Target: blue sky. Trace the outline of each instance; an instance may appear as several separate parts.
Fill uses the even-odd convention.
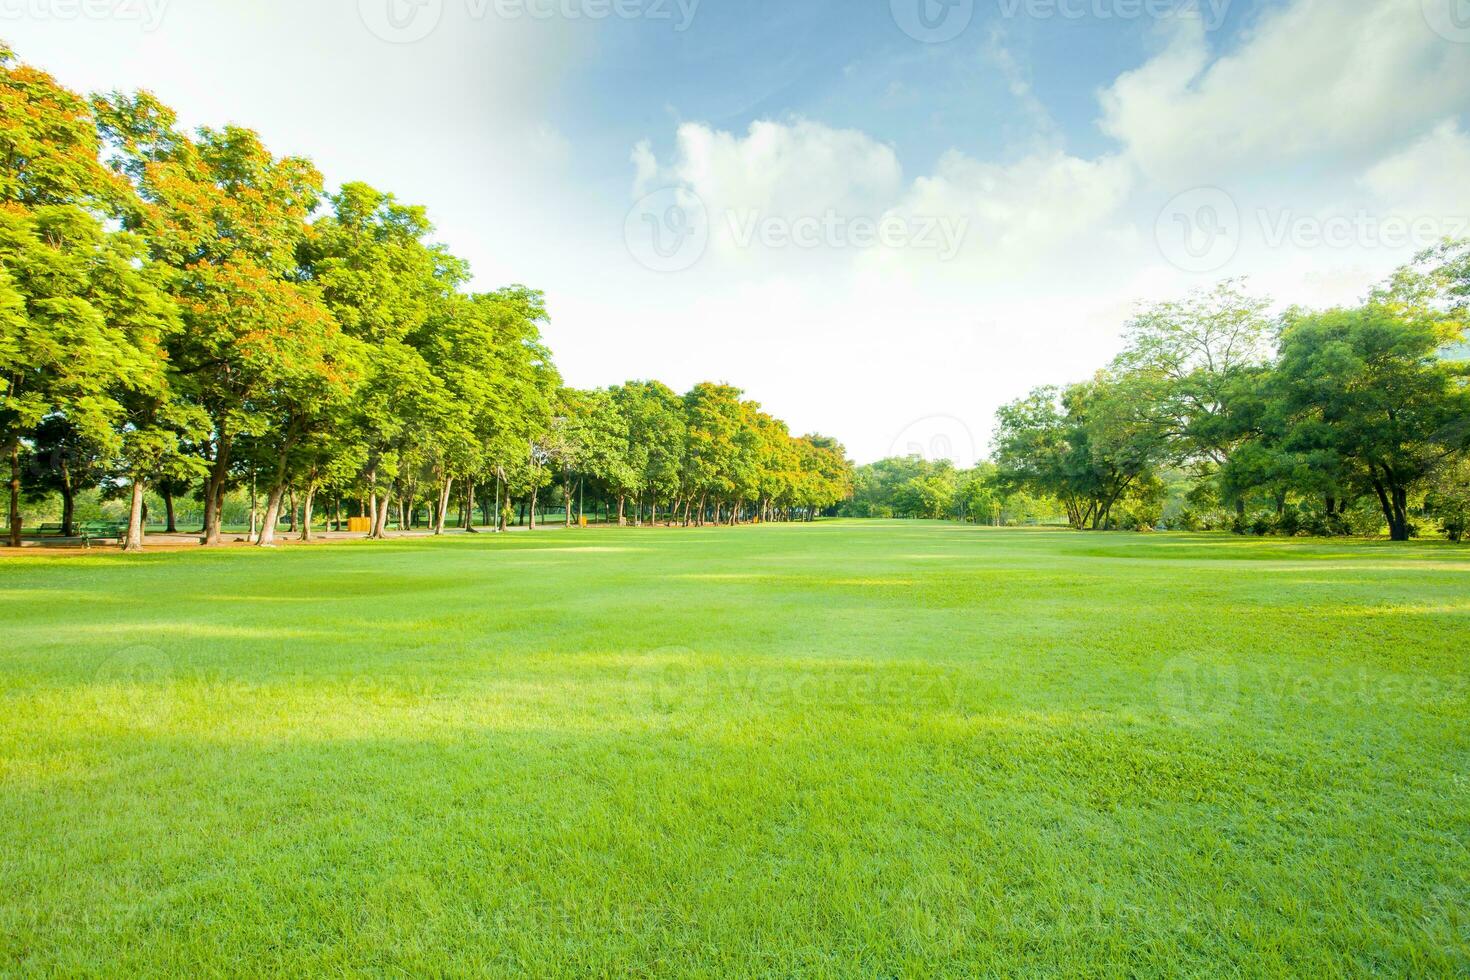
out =
[[[1185,0],[1182,14],[1158,0],[615,0],[90,0],[0,0],[0,37],[74,88],[150,87],[192,123],[238,122],[258,129],[275,150],[312,156],[332,183],[361,179],[428,207],[443,241],[471,261],[483,288],[519,281],[545,289],[553,319],[546,332],[569,383],[587,387],[652,376],[682,388],[704,378],[735,382],[799,430],[837,435],[860,461],[915,449],[970,460],[984,450],[995,407],[1036,385],[1078,380],[1108,361],[1135,306],[1240,276],[1281,305],[1347,303],[1443,234],[1470,234],[1470,0]]]

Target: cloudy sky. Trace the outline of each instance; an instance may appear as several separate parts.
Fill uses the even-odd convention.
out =
[[[1470,230],[1470,0],[239,0],[0,0],[0,38],[77,90],[149,87],[194,124],[235,122],[258,128],[277,152],[310,155],[333,183],[361,179],[430,208],[441,240],[473,262],[479,287],[521,282],[546,290],[553,319],[547,333],[568,384],[594,386],[653,376],[681,389],[703,378],[734,382],[797,430],[837,435],[859,462],[913,450],[970,460],[985,450],[994,408],[1039,384],[1079,380],[1109,359],[1134,305],[1240,275],[1282,304],[1348,303],[1426,244]]]

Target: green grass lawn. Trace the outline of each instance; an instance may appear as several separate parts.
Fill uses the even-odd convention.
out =
[[[196,974],[221,973],[859,975],[1192,973],[1465,975],[1470,959],[1470,549],[1449,546],[1004,531],[916,523],[830,523],[707,530],[610,530],[142,555],[45,553],[0,559],[0,973]]]

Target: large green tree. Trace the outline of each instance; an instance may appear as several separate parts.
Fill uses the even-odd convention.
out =
[[[1126,347],[1114,362],[1114,371],[1127,377],[1131,389],[1133,415],[1162,432],[1174,463],[1190,468],[1200,479],[1211,479],[1227,464],[1246,436],[1233,416],[1242,378],[1270,360],[1272,319],[1268,316],[1269,300],[1249,295],[1239,281],[1226,281],[1210,291],[1193,294],[1184,300],[1161,303],[1145,308],[1126,326]],[[1237,497],[1236,503],[1243,511],[1244,499]]]
[[[1325,453],[1354,463],[1358,478],[1377,498],[1394,541],[1410,538],[1410,498],[1430,476],[1470,448],[1470,389],[1466,388],[1467,367],[1441,358],[1440,351],[1459,335],[1457,323],[1391,302],[1372,302],[1361,307],[1290,315],[1283,331],[1278,371],[1280,396],[1291,419],[1285,438],[1286,447],[1302,453]]]
[[[0,42],[0,445],[10,465],[7,535],[13,547],[20,544],[21,443],[48,416],[64,416],[77,437],[108,445],[121,408],[107,390],[115,375],[114,357],[128,357],[126,329],[109,321],[104,310],[119,309],[107,296],[137,289],[147,303],[138,271],[114,261],[127,244],[110,239],[100,220],[117,209],[126,195],[127,186],[104,168],[99,159],[101,146],[90,105],[45,73],[17,62],[10,49]],[[121,282],[108,280],[110,270],[124,276]]]
[[[202,128],[192,135],[177,130],[176,113],[145,92],[133,96],[117,93],[93,101],[115,168],[130,180],[139,198],[125,219],[147,241],[153,259],[169,267],[168,288],[179,304],[184,323],[170,345],[169,355],[210,419],[211,432],[200,444],[209,471],[203,489],[206,545],[221,542],[221,506],[231,477],[236,441],[243,436],[261,436],[273,422],[271,392],[289,384],[302,348],[296,342],[297,333],[319,331],[320,315],[312,294],[299,281],[297,254],[306,234],[306,220],[322,196],[321,176],[308,160],[274,157],[253,131],[237,127]]]

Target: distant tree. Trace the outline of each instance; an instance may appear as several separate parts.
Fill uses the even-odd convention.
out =
[[[683,400],[664,384],[651,381],[632,381],[611,389],[611,395],[626,426],[626,447],[620,458],[629,468],[639,496],[646,495],[653,503],[656,521],[657,500],[668,500],[671,519],[676,515],[682,488],[683,465],[687,447],[687,431]],[[611,472],[612,459],[603,465],[603,473]]]
[[[1470,458],[1461,457],[1440,468],[1431,476],[1425,503],[1425,511],[1440,521],[1440,527],[1449,539],[1457,542],[1465,540],[1470,533]]]
[[[685,481],[692,494],[697,494],[696,523],[704,524],[708,504],[713,504],[715,522],[720,523],[723,503],[735,494],[735,463],[739,447],[737,442],[742,422],[739,390],[727,385],[699,383],[685,397],[688,443],[685,465]]]
[[[53,414],[42,420],[30,434],[31,448],[23,482],[26,499],[37,501],[56,493],[62,499],[61,534],[70,537],[75,531],[75,501],[79,490],[99,485],[106,473],[106,450],[91,440],[83,438],[63,415]]]
[[[1055,498],[1063,504],[1071,524],[1077,528],[1103,529],[1109,527],[1113,508],[1128,494],[1150,489],[1155,470],[1166,456],[1166,434],[1139,410],[1140,387],[1149,384],[1136,376],[1100,374],[1092,381],[1064,389],[1043,388],[999,410],[994,452],[998,480],[1003,487]]]

